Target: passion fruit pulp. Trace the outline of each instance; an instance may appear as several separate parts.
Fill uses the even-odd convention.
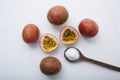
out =
[[[62,30],[60,34],[60,39],[63,44],[70,44],[75,43],[78,39],[79,36],[77,31],[74,27],[70,26],[65,26]]]
[[[62,36],[63,39],[61,40],[66,41],[70,41],[73,40],[71,41],[75,40],[77,35],[72,31],[70,29],[66,29],[63,35]]]
[[[43,41],[43,46],[46,50],[50,50],[48,49],[55,47],[57,43],[50,37],[49,36],[45,36],[45,37]]]
[[[68,18],[68,14],[69,16],[67,9],[65,7],[58,5],[59,6],[55,6],[51,8],[48,12],[47,17],[48,21],[52,24],[57,25],[63,24]]]
[[[55,36],[54,36],[51,34],[48,33],[44,34],[41,38],[40,45],[42,49],[46,52],[50,52],[54,50],[58,47],[58,41]]]

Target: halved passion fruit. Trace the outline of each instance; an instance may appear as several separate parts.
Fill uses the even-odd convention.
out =
[[[78,32],[74,27],[70,26],[67,26],[63,27],[63,29],[61,31],[60,35],[60,39],[63,44],[70,44],[74,43],[78,40],[79,36]]]
[[[41,48],[46,52],[50,52],[54,50],[58,47],[58,40],[57,39],[54,35],[47,33],[45,34],[41,37],[40,44]]]

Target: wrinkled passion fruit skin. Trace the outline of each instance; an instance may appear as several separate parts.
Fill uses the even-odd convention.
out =
[[[24,42],[29,43],[27,44],[33,43],[37,41],[39,37],[39,30],[37,26],[33,24],[27,24],[24,28],[22,33],[22,37],[24,41]]]
[[[85,18],[87,19],[83,19],[80,23],[78,27],[79,30],[82,35],[86,37],[93,37],[97,35],[98,31],[98,26],[96,22],[91,19]]]
[[[50,23],[55,25],[59,25],[64,23],[68,18],[68,14],[69,16],[68,12],[65,7],[61,6],[55,6],[53,7],[48,11],[47,18]]]
[[[49,56],[50,57],[46,57],[41,61],[40,66],[40,68],[41,72],[47,75],[53,75],[57,73],[61,70],[61,63],[57,58]]]

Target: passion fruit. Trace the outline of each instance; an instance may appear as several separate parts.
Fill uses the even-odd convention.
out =
[[[27,24],[24,28],[22,32],[22,37],[24,41],[25,42],[29,44],[29,43],[33,43],[37,41],[39,37],[39,28],[34,24]]]
[[[58,47],[58,42],[57,38],[53,35],[49,33],[44,34],[41,38],[40,43],[41,48],[46,52],[50,52],[54,50]]]
[[[98,26],[96,22],[94,20],[86,18],[87,19],[83,19],[80,23],[78,27],[79,30],[82,35],[86,37],[93,37],[97,35],[98,31]]]
[[[53,75],[57,73],[61,70],[61,63],[57,58],[49,56],[50,57],[45,57],[40,63],[40,68],[41,72],[47,75]]]
[[[61,31],[60,35],[60,39],[63,44],[70,44],[74,43],[78,40],[79,36],[78,32],[74,27],[70,26],[67,26],[63,27],[63,29]]]
[[[58,5],[59,6],[55,6],[51,8],[48,12],[47,17],[48,21],[52,24],[57,25],[63,24],[68,18],[68,14],[69,16],[67,9],[65,7]]]

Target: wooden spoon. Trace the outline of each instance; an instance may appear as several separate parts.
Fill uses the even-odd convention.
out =
[[[80,50],[74,47],[69,47],[64,51],[64,56],[68,61],[70,61],[70,62],[77,62],[77,61],[81,61],[82,60],[90,62],[105,67],[109,69],[112,69],[112,70],[119,71],[120,72],[120,67],[117,67],[117,66],[112,65],[92,59],[84,56],[80,51]],[[75,55],[79,55],[79,58],[75,57]],[[78,51],[78,54],[75,53],[75,52]],[[74,51],[71,50],[70,52],[70,49],[73,49]],[[69,54],[68,51],[69,51]],[[75,51],[75,50],[77,50]],[[74,58],[72,59],[72,58]],[[75,55],[74,54],[75,54]],[[69,56],[69,57],[68,57]],[[76,59],[75,59],[76,58]]]

